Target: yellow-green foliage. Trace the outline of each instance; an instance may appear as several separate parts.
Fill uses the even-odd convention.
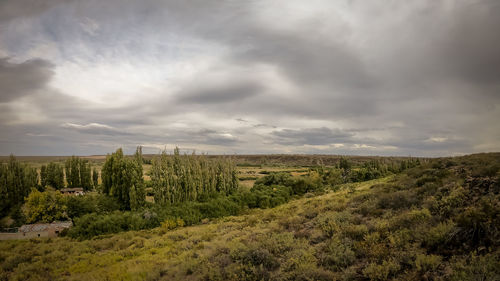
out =
[[[442,258],[441,256],[433,255],[418,254],[416,258],[415,263],[417,270],[424,272],[436,270],[439,266],[441,264]]]
[[[440,245],[444,245],[446,242],[452,238],[452,233],[456,226],[456,224],[452,221],[447,221],[445,222],[441,222],[437,225],[429,229],[424,238],[424,242],[427,246],[432,247],[439,247]]]
[[[178,218],[167,218],[166,220],[161,223],[161,227],[168,230],[174,229],[178,227],[182,227],[186,224],[185,223],[182,219]]]
[[[387,280],[391,277],[396,274],[396,273],[400,268],[400,266],[398,262],[392,259],[390,260],[385,260],[380,264],[375,263],[371,263],[363,269],[363,272],[364,276],[365,276],[371,280]]]
[[[35,189],[29,194],[23,207],[23,211],[26,217],[27,223],[44,222],[52,222],[56,220],[60,220],[67,219],[65,212],[67,208],[65,203],[66,199],[60,192],[49,188],[47,191],[41,192]]]

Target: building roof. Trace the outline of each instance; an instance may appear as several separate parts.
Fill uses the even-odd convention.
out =
[[[60,192],[75,192],[79,191],[83,192],[83,188],[64,188],[60,190],[62,191]]]
[[[56,222],[41,224],[31,224],[23,225],[17,230],[20,232],[36,232],[45,231],[49,229],[50,228],[57,228],[55,229],[67,228],[71,227],[73,225],[71,221],[54,221]]]

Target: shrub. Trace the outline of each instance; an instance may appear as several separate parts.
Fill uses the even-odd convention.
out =
[[[449,217],[452,213],[456,211],[456,209],[461,207],[464,206],[467,199],[467,194],[466,190],[462,187],[459,187],[452,190],[449,195],[441,199],[438,205],[440,215],[444,217]]]
[[[348,237],[354,240],[360,240],[369,232],[368,227],[364,224],[350,224],[343,227],[343,233]]]
[[[431,250],[435,250],[441,247],[445,247],[452,237],[452,233],[456,226],[454,222],[450,220],[451,221],[442,222],[435,226],[431,228],[424,234],[423,241],[424,246]]]
[[[70,237],[81,238],[91,238],[91,237],[103,234],[114,233],[131,230],[138,230],[156,227],[160,224],[156,216],[147,216],[145,212],[132,212],[128,211],[124,212],[116,211],[109,214],[95,214],[97,213],[88,214],[74,220],[74,226],[69,230],[68,234]]]
[[[377,204],[378,208],[398,210],[401,209],[406,209],[418,205],[419,201],[415,193],[411,191],[404,190],[402,191],[398,191],[386,193],[380,195]]]
[[[266,249],[261,248],[257,247],[248,250],[241,254],[240,258],[242,262],[256,266],[263,266],[267,270],[274,270],[279,268],[280,264],[278,260]]]
[[[429,210],[424,208],[425,209],[416,209],[402,214],[396,217],[391,220],[391,228],[395,229],[402,228],[409,228],[415,225],[424,223],[428,221],[432,216]]]
[[[168,230],[175,229],[175,228],[184,226],[185,224],[183,220],[179,218],[167,218],[166,220],[161,223],[162,228],[164,228]]]
[[[269,186],[273,185],[290,186],[294,183],[293,177],[288,173],[280,172],[282,173],[269,173],[265,176],[256,180],[255,185],[264,185]]]
[[[323,257],[322,262],[325,265],[336,271],[340,270],[349,266],[355,261],[356,257],[355,252],[351,249],[352,244],[349,239],[340,240],[338,237],[334,237],[329,241],[324,249],[325,256]]]
[[[456,219],[459,230],[456,237],[461,241],[471,246],[477,246],[481,244],[487,246],[491,245],[494,241],[498,241],[500,234],[497,228],[500,223],[500,207],[494,202],[487,200],[483,200],[476,206],[469,206],[464,212],[460,213]]]
[[[87,194],[82,196],[73,196],[67,197],[66,205],[67,207],[67,213],[70,218],[80,217],[86,214],[95,213],[105,213],[114,211],[120,209],[120,205],[116,199],[112,197],[101,194]]]
[[[423,272],[434,271],[438,268],[442,261],[442,256],[432,255],[418,254],[415,261],[415,265],[418,271]]]
[[[473,252],[470,256],[462,259],[457,260],[456,262],[452,263],[453,272],[449,278],[449,280],[456,281],[469,280],[473,281],[492,280],[498,280],[500,273],[500,268],[498,265],[500,262],[500,255],[497,253],[491,254],[487,254],[483,256],[476,254],[478,253]]]
[[[251,194],[244,195],[249,208],[269,208],[277,206],[286,203],[290,199],[292,191],[290,187],[273,185],[274,186],[268,186],[259,184],[254,186],[250,191]]]
[[[364,276],[372,280],[387,280],[391,277],[393,276],[399,271],[400,267],[399,263],[392,259],[388,260],[385,260],[381,263],[383,264],[371,263],[362,270]]]
[[[412,231],[408,230],[410,229],[403,228],[389,234],[388,239],[391,244],[391,246],[396,247],[403,249],[409,248],[411,244],[412,235]]]
[[[329,237],[333,237],[337,233],[341,233],[346,226],[352,223],[352,215],[348,212],[342,212],[338,213],[326,213],[318,216],[317,222],[319,226],[325,233]]]

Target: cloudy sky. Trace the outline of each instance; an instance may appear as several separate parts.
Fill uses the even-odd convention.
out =
[[[0,0],[0,155],[85,155],[110,153],[119,146],[129,151],[142,144],[146,152],[157,152],[164,147],[171,149],[175,146],[210,153],[297,153],[440,156],[500,150],[500,0],[417,0],[411,1],[389,0],[125,0]]]

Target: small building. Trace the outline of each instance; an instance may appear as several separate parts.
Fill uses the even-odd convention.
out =
[[[51,223],[45,223],[31,224],[23,225],[17,229],[17,232],[13,233],[0,233],[0,240],[28,239],[32,238],[45,237],[57,237],[64,229],[68,229],[74,224],[70,221],[55,221]]]
[[[51,223],[39,224],[34,224],[22,225],[18,230],[19,233],[22,233],[23,237],[29,238],[38,237],[56,237],[65,229],[69,228],[74,224],[70,221],[55,221]]]
[[[61,193],[67,195],[84,195],[84,193],[83,188],[63,188],[62,190],[61,188]]]

